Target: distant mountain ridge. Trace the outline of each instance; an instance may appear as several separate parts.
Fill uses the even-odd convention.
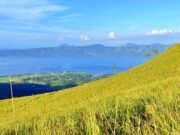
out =
[[[170,46],[158,44],[144,45],[140,45],[129,43],[127,45],[115,47],[113,46],[107,46],[99,44],[95,44],[84,46],[75,46],[67,44],[62,44],[58,46],[52,47],[35,48],[29,49],[18,49],[4,50],[0,50],[0,57],[6,57],[10,56],[17,57],[59,57],[69,57],[74,56],[72,57],[78,56],[76,57],[87,56],[97,57],[108,56],[112,56],[131,55],[144,55],[151,52],[151,51],[156,50],[159,52],[161,52],[167,49]]]
[[[123,46],[169,46],[167,45],[158,43],[146,44],[139,44],[131,43],[127,43]]]

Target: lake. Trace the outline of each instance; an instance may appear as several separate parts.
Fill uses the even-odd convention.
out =
[[[23,74],[37,73],[52,72],[60,72],[69,71],[86,72],[94,74],[113,74],[115,73],[124,71],[139,65],[145,63],[148,59],[143,56],[121,56],[117,57],[66,57],[46,58],[41,58],[29,57],[25,58],[9,57],[0,57],[0,76],[16,75]]]

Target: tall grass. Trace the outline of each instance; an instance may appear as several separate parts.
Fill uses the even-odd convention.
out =
[[[10,100],[0,101],[0,125],[0,132],[5,131],[3,135],[14,134],[16,133],[15,126],[19,135],[85,135],[83,134],[92,135],[146,135],[160,134],[163,135],[180,134],[180,65],[180,44],[177,44],[168,51],[149,62],[139,67],[134,68],[129,71],[107,78],[67,90],[63,91],[40,95],[14,99],[14,103],[16,104],[16,122],[14,122],[11,111],[13,109],[9,107],[11,103]]]
[[[13,92],[13,88],[11,78],[9,80],[10,87],[11,99],[12,106],[12,110],[14,121],[15,123],[16,121],[16,117],[15,108],[14,99]],[[15,126],[15,134],[17,135],[17,130]]]
[[[173,79],[162,82],[155,85],[130,90],[129,92],[123,95],[116,95],[103,99],[98,102],[93,102],[87,106],[83,108],[75,110],[64,115],[58,114],[58,113],[47,117],[37,118],[33,118],[31,121],[23,123],[17,123],[13,126],[17,127],[18,134],[27,135],[59,135],[63,134],[70,135],[86,135],[118,135],[122,134],[135,135],[145,135],[160,134],[165,135],[171,134],[178,135],[180,128],[179,122],[180,122],[179,116],[180,108],[180,78],[176,80]],[[4,134],[14,134],[15,132],[13,127]],[[133,95],[130,94],[134,91]]]

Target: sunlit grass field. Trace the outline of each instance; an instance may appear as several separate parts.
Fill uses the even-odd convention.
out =
[[[180,44],[177,44],[156,58],[140,66],[119,74],[100,80],[62,91],[40,95],[14,99],[14,103],[12,104],[11,100],[0,101],[0,133],[4,135],[4,134],[47,135],[65,134],[69,135],[73,134],[77,135],[84,134],[94,135],[103,134],[146,134],[152,135],[153,134],[160,134],[164,135],[169,134],[180,134]],[[15,107],[15,111],[13,114],[13,104]]]

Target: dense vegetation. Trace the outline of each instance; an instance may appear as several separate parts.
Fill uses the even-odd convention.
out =
[[[93,75],[88,73],[78,72],[59,72],[55,73],[51,73],[33,74],[23,75],[15,76],[9,77],[11,76],[5,77],[0,77],[0,99],[4,99],[9,98],[11,97],[10,90],[10,86],[9,82],[11,79],[13,86],[13,91],[14,97],[18,97],[32,95],[55,91],[76,86],[95,80],[106,77],[108,75]]]
[[[10,77],[11,79],[11,81],[15,83],[27,83],[38,84],[54,86],[63,86],[68,84],[72,84],[76,85],[84,83],[90,81],[91,79],[95,77],[91,74],[78,72],[59,72],[55,73],[51,73],[33,74],[23,75],[8,77],[0,77],[0,82],[3,83],[9,82]]]
[[[16,133],[29,135],[44,134],[50,135],[59,134],[68,134],[66,135],[75,134],[126,134],[160,134],[164,135],[169,134],[179,134],[180,130],[180,118],[179,120],[180,112],[180,45],[179,43],[161,55],[145,64],[122,73],[100,80],[62,91],[46,94],[28,97],[14,99],[13,104],[12,104],[11,100],[0,101],[0,120],[1,134],[14,134]],[[12,105],[15,106],[14,113]]]

